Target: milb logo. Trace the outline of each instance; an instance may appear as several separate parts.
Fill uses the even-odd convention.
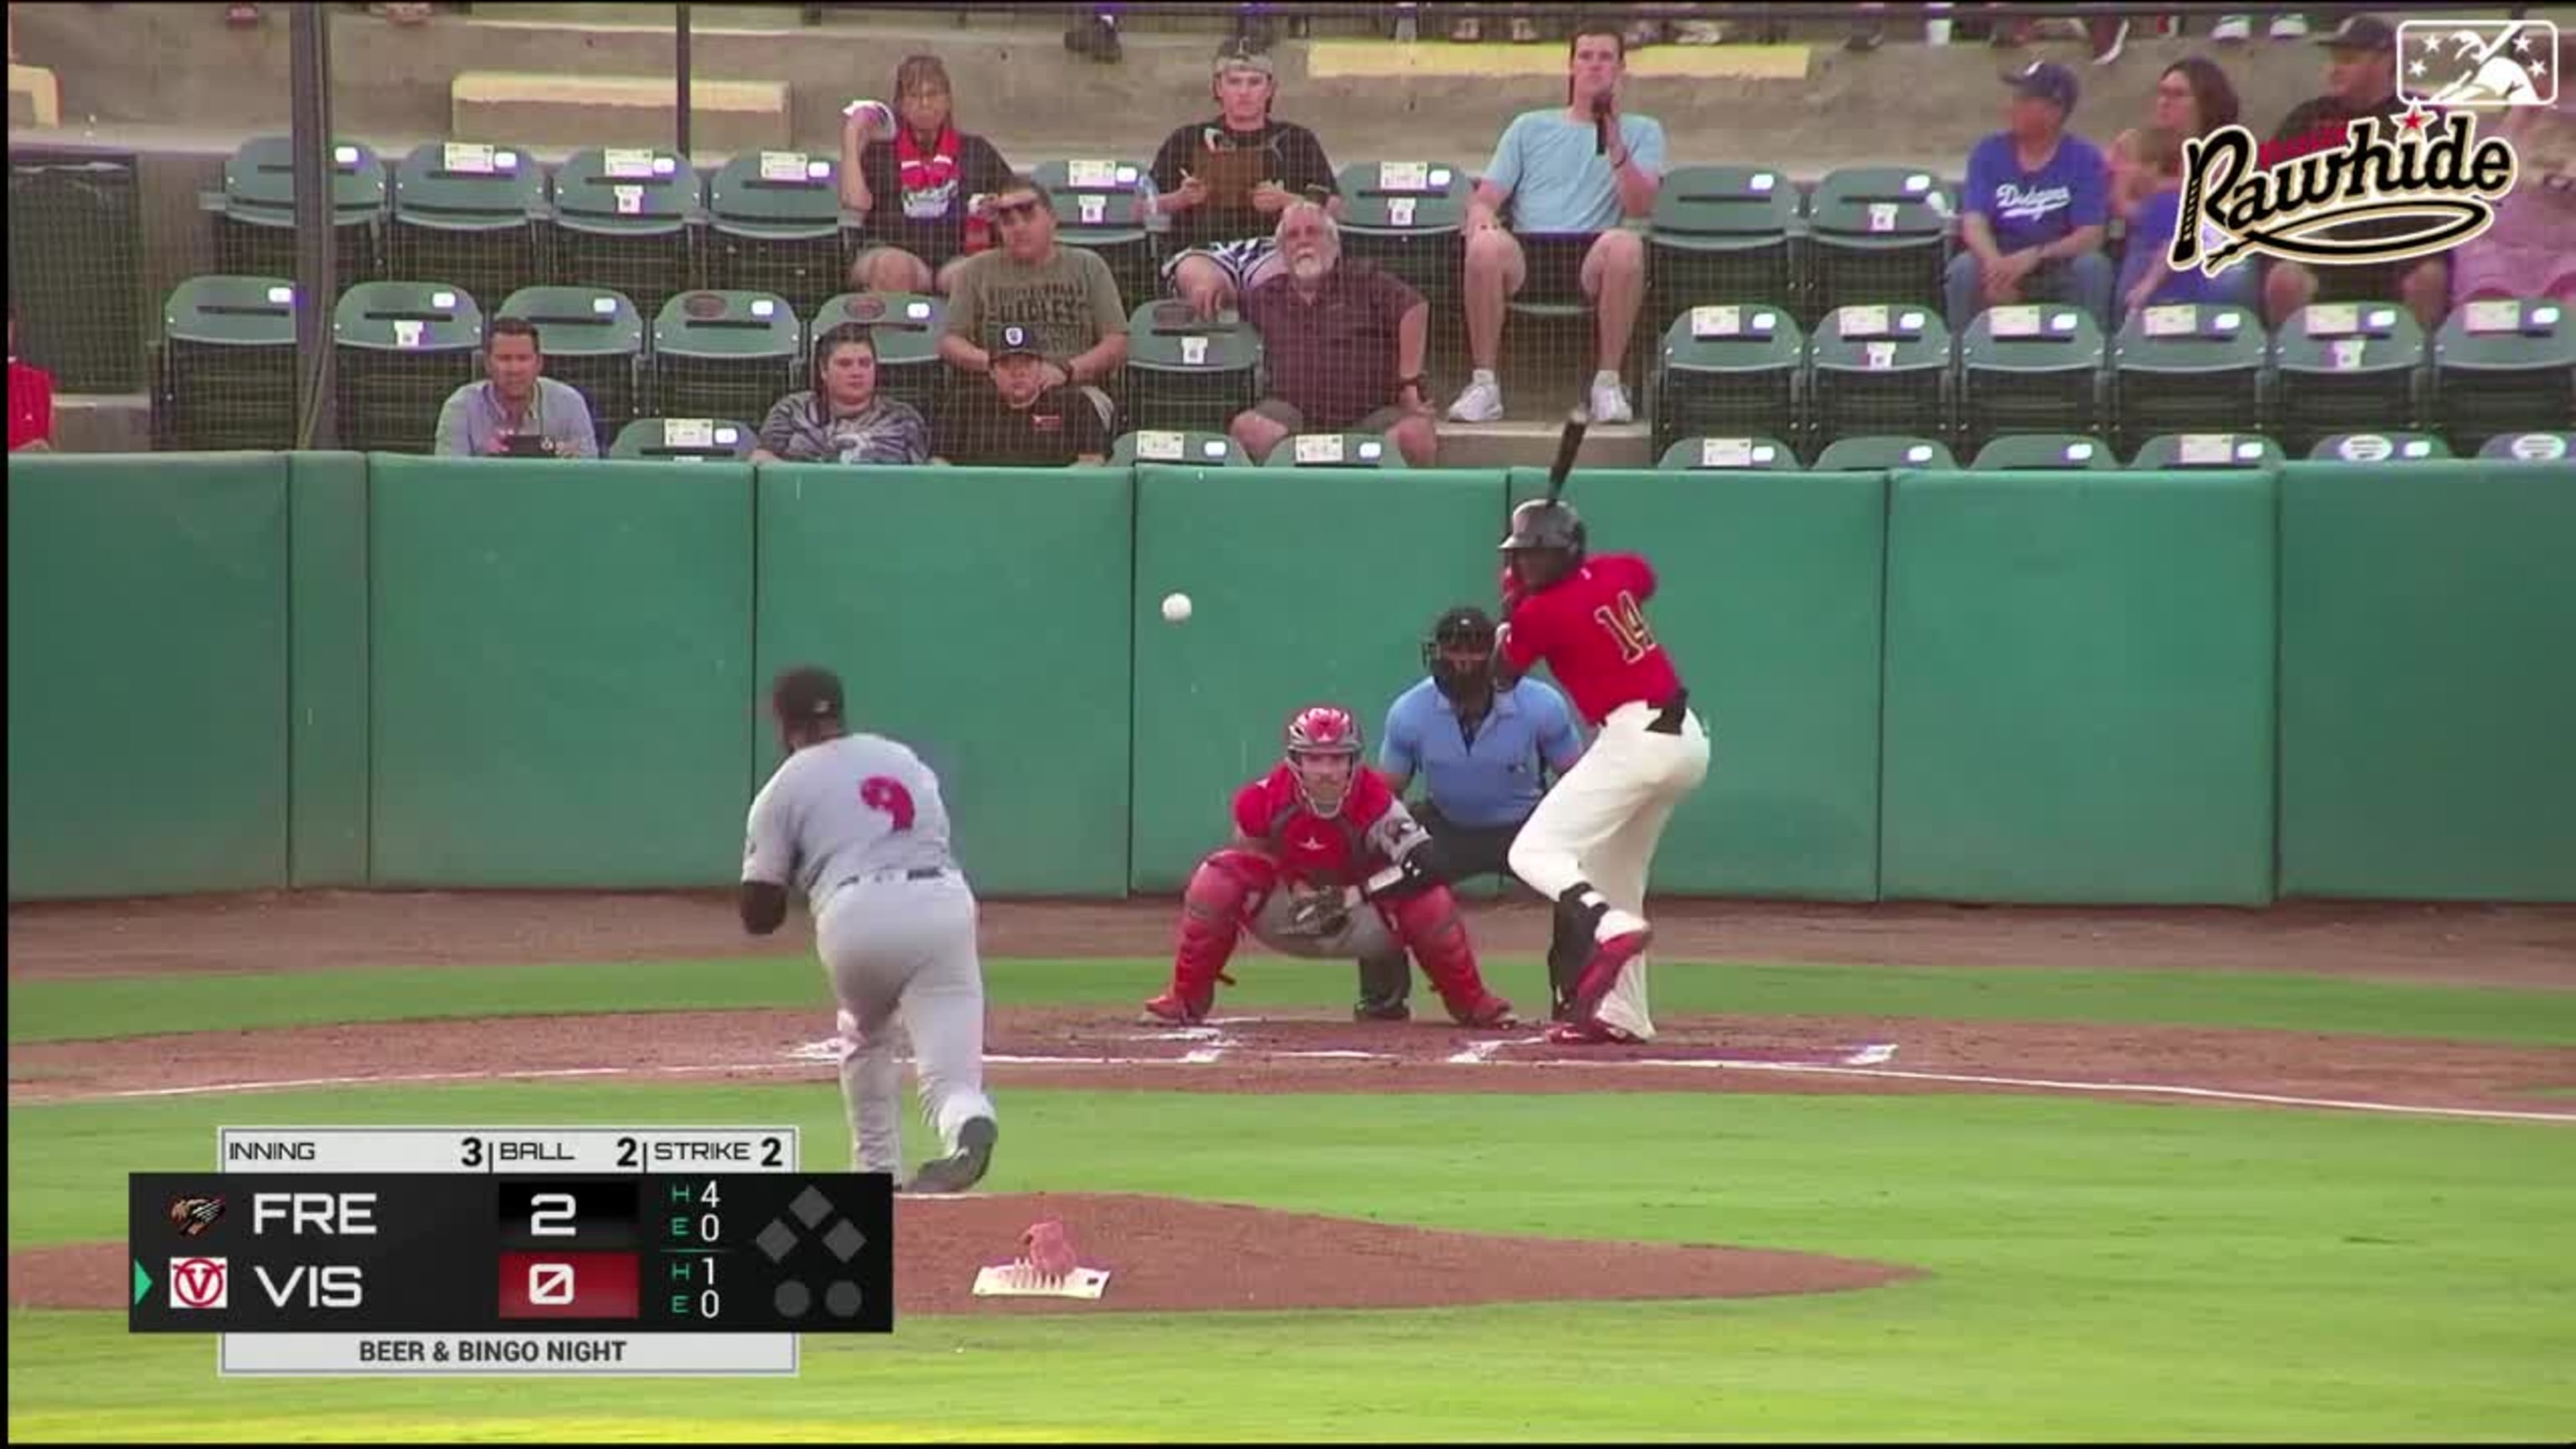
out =
[[[169,1286],[171,1306],[175,1309],[223,1309],[228,1307],[228,1259],[224,1257],[186,1257],[169,1259]]]

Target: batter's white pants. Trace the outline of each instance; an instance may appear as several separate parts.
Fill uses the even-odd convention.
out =
[[[1638,701],[1613,711],[1577,764],[1544,795],[1508,852],[1510,868],[1522,881],[1553,899],[1587,880],[1611,907],[1596,928],[1596,939],[1607,939],[1645,926],[1644,903],[1653,856],[1677,803],[1706,780],[1711,746],[1699,718],[1685,709],[1676,735],[1647,730],[1660,711]],[[1600,1020],[1645,1040],[1655,1034],[1647,1000],[1647,956],[1631,959],[1599,1009]]]
[[[969,1120],[997,1115],[983,1088],[984,993],[978,952],[976,899],[964,877],[954,870],[934,879],[908,879],[898,871],[857,878],[827,895],[816,918],[817,949],[845,1018],[841,1084],[853,1137],[853,1171],[900,1174],[898,1026],[910,1040],[922,1109],[946,1156],[958,1150],[957,1132]]]

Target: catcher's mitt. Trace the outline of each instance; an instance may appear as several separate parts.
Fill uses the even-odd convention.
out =
[[[1021,1244],[1021,1256],[1041,1277],[1059,1280],[1069,1276],[1080,1266],[1063,1224],[1057,1220],[1044,1220],[1034,1225],[1024,1233]]]
[[[1349,924],[1348,908],[1342,891],[1337,887],[1306,889],[1291,887],[1291,912],[1280,933],[1294,937],[1324,939],[1340,934]]]

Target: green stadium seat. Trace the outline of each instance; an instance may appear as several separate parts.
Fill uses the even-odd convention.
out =
[[[2150,437],[2181,432],[2263,432],[2269,418],[2268,339],[2259,313],[2250,307],[2220,304],[2152,307],[2131,315],[2111,342],[2109,382],[2113,440],[2131,454]]]
[[[521,146],[447,141],[421,144],[396,163],[392,175],[392,211],[387,236],[387,270],[393,276],[447,278],[479,298],[504,298],[541,283],[547,274],[544,253],[546,194],[545,169]]]
[[[603,454],[629,421],[641,415],[644,322],[632,300],[605,288],[551,287],[524,288],[507,296],[493,316],[524,319],[539,327],[545,374],[580,390],[588,404]]]
[[[200,195],[200,207],[214,214],[217,269],[228,275],[291,276],[297,271],[292,144],[285,135],[249,139],[225,161],[221,190]],[[385,171],[377,154],[365,144],[343,141],[332,146],[333,212],[337,236],[334,272],[343,283],[383,277],[383,232],[388,192]]]
[[[944,328],[945,301],[937,296],[906,293],[845,293],[832,297],[814,312],[808,332],[809,345],[837,325],[866,325],[876,345],[880,390],[935,418],[949,388],[950,371],[939,357],[938,343]]]
[[[1949,446],[1930,437],[1864,436],[1839,439],[1826,446],[1817,456],[1811,471],[1874,471],[1907,468],[1934,470],[1956,470],[1958,466]]]
[[[844,289],[848,260],[836,157],[792,151],[760,151],[737,155],[708,178],[703,250],[705,281],[710,288],[764,292],[785,298],[803,316],[820,307]]]
[[[12,291],[23,300],[14,349],[19,359],[52,372],[57,395],[147,393],[151,347],[140,344],[158,329],[153,313],[163,298],[145,285],[145,183],[146,162],[137,155],[74,150],[52,152],[12,147],[8,169],[8,267]]]
[[[175,288],[162,309],[161,340],[153,358],[151,403],[153,447],[165,451],[283,450],[297,442],[297,373],[293,283],[282,277],[211,275],[191,278]]]
[[[1678,439],[1695,436],[1774,433],[1797,441],[1806,437],[1807,339],[1791,311],[1781,303],[1749,302],[1742,305],[1698,305],[1673,320],[1664,333],[1658,364],[1648,372],[1645,402],[1652,450],[1659,456]]]
[[[1344,256],[1370,262],[1406,282],[1439,309],[1458,295],[1463,253],[1463,223],[1473,184],[1464,170],[1448,162],[1386,160],[1346,164],[1337,177],[1346,209],[1339,222]]]
[[[1809,320],[1853,304],[1917,305],[1938,312],[1943,306],[1951,220],[1957,211],[1954,193],[1946,181],[1927,172],[1898,167],[1858,167],[1834,170],[1818,180],[1808,204],[1807,231],[1812,287],[1807,302]]]
[[[803,366],[804,329],[793,308],[775,295],[740,291],[691,291],[669,299],[654,319],[647,363],[649,405],[653,413],[662,416],[764,419],[778,399],[796,389]]]
[[[2475,455],[2481,459],[2563,465],[2576,455],[2576,431],[2531,431],[2518,433],[2500,434],[2487,440]]]
[[[1146,166],[1110,158],[1042,162],[1033,173],[1051,195],[1059,241],[1098,252],[1109,265],[1123,299],[1131,307],[1161,294],[1155,235],[1149,228],[1146,204],[1152,188]]]
[[[333,316],[339,443],[351,450],[427,454],[433,450],[439,412],[452,391],[483,376],[478,353],[484,339],[484,316],[475,298],[460,288],[437,282],[388,281],[357,284],[343,293]]]
[[[694,286],[693,224],[700,216],[700,181],[687,160],[664,148],[590,148],[572,153],[552,176],[552,278],[556,283],[608,288],[630,297],[646,316],[657,316],[668,299]]]
[[[1659,455],[1658,470],[1669,472],[1725,471],[1804,471],[1795,448],[1777,438],[1755,436],[1749,437],[1689,437],[1677,441]]]
[[[1126,369],[1131,412],[1140,429],[1225,433],[1234,417],[1257,402],[1262,345],[1257,330],[1235,318],[1200,319],[1186,302],[1167,300],[1138,305],[1130,321],[1130,353]]]
[[[1385,434],[1366,432],[1296,434],[1282,440],[1262,462],[1269,467],[1404,469],[1410,466],[1396,445]]]
[[[2406,462],[2450,459],[2455,456],[2444,439],[2435,434],[2419,432],[2339,434],[2319,440],[2307,455],[2310,460],[2376,463],[2380,462]]]
[[[2099,427],[2104,413],[2106,344],[2097,323],[2083,307],[2053,304],[1993,306],[1979,313],[1958,341],[1957,431],[1961,450],[1972,453],[1997,436],[2022,433],[2070,435]]]
[[[2564,427],[2576,420],[2576,326],[2566,305],[2551,299],[2520,299],[2469,303],[2454,309],[2432,340],[2431,426],[2463,450],[2479,449],[2495,435]]]
[[[1905,304],[1846,307],[1830,313],[1811,339],[1810,405],[1813,437],[1823,440],[1869,435],[1949,437],[1953,367],[1951,339],[1937,306]]]
[[[2069,469],[2113,470],[2119,466],[2115,455],[2104,441],[2094,437],[2078,435],[2015,434],[1996,438],[1977,453],[1970,467],[1972,471],[2056,470]]]
[[[2212,468],[2260,468],[2280,465],[2286,457],[2276,442],[2257,434],[2179,434],[2158,436],[2145,441],[2135,455],[2131,467],[2142,470],[2162,470]]]
[[[757,431],[752,425],[725,419],[652,417],[636,419],[622,426],[604,456],[615,459],[685,462],[747,458],[757,445]]]
[[[2276,408],[2272,432],[2290,449],[2304,453],[2325,437],[2349,432],[2418,429],[2424,425],[2425,349],[2420,326],[2407,308],[2391,300],[2340,304],[2312,304],[2293,315],[2272,339]]]
[[[1251,459],[1229,434],[1221,432],[1130,431],[1115,439],[1108,461],[1109,466],[1127,466],[1145,463],[1195,464],[1202,466],[1251,466]]]
[[[1787,176],[1773,168],[1704,165],[1681,167],[1662,178],[1648,237],[1649,314],[1658,326],[1698,305],[1714,302],[1763,302],[1798,313],[1805,303],[1800,234],[1803,230],[1800,192]]]

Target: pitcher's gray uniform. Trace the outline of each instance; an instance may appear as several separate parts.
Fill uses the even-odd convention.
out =
[[[749,813],[743,881],[786,885],[790,880],[807,899],[819,953],[846,1018],[856,1021],[840,1067],[858,1171],[898,1173],[900,1148],[894,1032],[898,1018],[911,1040],[923,1109],[949,1158],[926,1166],[912,1191],[953,1191],[980,1176],[992,1143],[994,1108],[983,1089],[984,996],[977,942],[977,900],[950,851],[950,824],[936,774],[907,746],[879,735],[809,732],[755,798]],[[781,700],[782,731],[794,735],[795,713],[838,726],[838,681],[832,681],[828,712],[813,699]],[[943,1171],[953,1178],[968,1156],[974,1159],[963,1182],[935,1183]]]

